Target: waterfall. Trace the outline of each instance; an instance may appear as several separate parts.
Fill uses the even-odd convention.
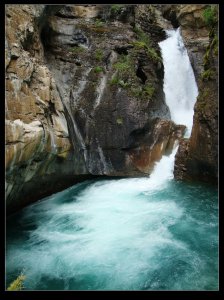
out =
[[[172,120],[177,124],[185,125],[187,128],[185,138],[190,136],[193,123],[194,106],[198,93],[198,91],[194,75],[187,52],[180,34],[180,28],[176,30],[166,30],[167,35],[167,39],[159,43],[160,49],[161,49],[164,66],[164,83],[163,87],[166,102],[170,110]],[[150,177],[150,186],[154,188],[173,178],[173,173],[175,157],[178,147],[175,142],[173,151],[169,157],[165,156],[156,164],[153,172]]]
[[[159,44],[162,54],[164,66],[164,85],[163,87],[165,95],[166,102],[169,107],[171,114],[171,119],[177,124],[182,124],[187,126],[186,138],[190,136],[193,123],[194,106],[198,93],[198,91],[193,71],[190,62],[187,51],[184,45],[182,38],[180,34],[180,30],[179,28],[176,30],[166,30],[168,38],[160,43]]]

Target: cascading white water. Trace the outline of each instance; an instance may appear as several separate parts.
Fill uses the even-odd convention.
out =
[[[179,27],[177,30],[167,30],[166,32],[169,37],[165,40],[159,43],[161,50],[163,59],[164,67],[164,90],[167,106],[168,104],[171,114],[171,119],[177,124],[182,124],[187,126],[186,138],[190,136],[193,122],[194,105],[198,94],[198,90],[195,79],[186,48],[185,48],[180,32]]]
[[[171,112],[171,119],[177,124],[185,125],[187,128],[185,137],[190,137],[193,121],[194,106],[198,92],[198,91],[194,75],[187,52],[180,34],[180,28],[176,30],[167,30],[166,32],[169,38],[159,43],[162,53],[164,68],[164,85],[163,87],[165,95],[165,100]],[[149,185],[154,188],[156,186],[167,181],[168,180],[173,178],[173,173],[175,157],[178,147],[175,143],[172,154],[168,157],[164,155],[162,158],[156,165],[153,172],[150,177]]]

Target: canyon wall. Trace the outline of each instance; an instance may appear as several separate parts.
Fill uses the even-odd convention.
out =
[[[114,176],[144,176],[150,173],[155,162],[165,153],[169,153],[175,140],[183,135],[184,126],[174,124],[170,119],[170,112],[165,102],[163,90],[163,66],[158,42],[165,38],[162,25],[169,22],[162,18],[158,10],[149,5],[130,6],[114,5],[87,5],[83,6],[71,5],[52,6],[44,5],[6,5],[6,50],[5,54],[6,82],[6,201],[8,213],[42,197],[58,191],[83,179],[101,175]]]
[[[194,110],[194,122],[190,139],[185,139],[181,141],[176,157],[174,175],[176,179],[181,179],[201,181],[217,184],[218,176],[218,9],[217,5],[181,5],[177,14],[178,21],[182,29],[182,34],[185,40],[186,47],[187,47],[198,85],[199,93]]]
[[[164,30],[181,26],[181,30],[195,74],[199,89],[199,94],[195,108],[194,124],[190,140],[182,140],[176,158],[174,174],[177,179],[200,179],[214,182],[217,177],[218,142],[217,59],[217,27],[206,23],[203,13],[207,5],[6,5],[5,65],[6,81],[6,196],[7,212],[11,212],[43,197],[61,190],[79,181],[96,176],[149,176],[155,163],[164,154],[169,154],[175,141],[183,136],[185,129],[183,125],[173,123],[170,119],[170,112],[165,102],[163,90],[163,65],[158,42],[166,38]]]

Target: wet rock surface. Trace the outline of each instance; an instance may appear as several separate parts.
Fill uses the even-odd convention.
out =
[[[198,75],[197,77],[199,92],[194,110],[194,121],[191,136],[189,140],[181,143],[176,156],[174,172],[175,178],[180,179],[203,181],[217,184],[218,180],[218,42],[217,21],[214,16],[213,23],[206,26],[206,32],[209,32],[208,44],[201,43],[201,38],[195,38],[195,42],[201,45],[204,54],[203,59],[197,59],[196,64],[198,68]],[[192,12],[196,12],[201,15],[201,8],[196,10],[192,8]],[[203,36],[199,28],[199,36]],[[189,13],[191,16],[191,11]]]
[[[81,166],[78,159],[74,156],[71,143],[70,143],[67,123],[64,108],[58,93],[54,78],[44,62],[43,49],[39,34],[39,23],[41,19],[46,18],[45,5],[6,5],[6,50],[5,52],[6,80],[6,179],[7,183],[6,188],[7,212],[11,212],[26,204],[39,199],[44,196],[67,187],[73,183],[77,182],[77,178],[74,174],[81,174],[86,173],[85,167]],[[51,10],[47,12],[51,15]]]

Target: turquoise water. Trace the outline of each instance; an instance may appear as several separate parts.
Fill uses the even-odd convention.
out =
[[[55,194],[24,209],[20,212],[10,217],[7,222],[7,242],[6,261],[7,285],[17,277],[22,271],[26,276],[25,289],[31,290],[218,290],[218,212],[217,189],[204,185],[180,183],[168,178],[159,183],[148,178],[115,180],[99,180],[87,181],[76,185],[62,192]]]

